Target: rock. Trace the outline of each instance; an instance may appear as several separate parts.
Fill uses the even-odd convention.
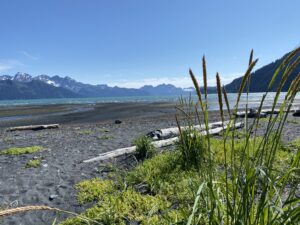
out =
[[[300,117],[300,109],[296,110],[295,111],[293,114],[293,116],[298,117]]]
[[[151,191],[148,185],[146,184],[138,184],[134,186],[135,190],[140,193],[143,194],[150,194],[151,192]]]
[[[42,164],[42,166],[46,168],[47,166],[48,168],[48,164]]]
[[[146,134],[146,136],[152,138],[153,140],[157,140],[161,139],[162,133],[162,131],[160,130],[155,130],[153,131],[152,131]]]
[[[49,196],[49,200],[51,201],[58,197],[58,195],[52,194]]]
[[[115,120],[115,124],[121,124],[123,122],[120,120]]]

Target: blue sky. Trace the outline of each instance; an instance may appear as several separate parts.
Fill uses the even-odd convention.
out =
[[[190,67],[199,75],[201,70],[201,55],[206,54],[210,85],[213,84],[215,73],[219,72],[224,83],[231,81],[235,77],[240,76],[247,66],[249,52],[253,47],[256,57],[260,58],[258,68],[280,57],[300,44],[299,0],[259,0],[246,1],[238,0],[213,0],[207,1],[191,0],[42,0],[1,0],[0,5],[0,74],[14,74],[19,71],[37,75],[42,74],[68,76],[85,83],[98,84],[104,83],[128,87],[137,87],[147,84],[171,83],[183,87],[192,86],[187,72]]]

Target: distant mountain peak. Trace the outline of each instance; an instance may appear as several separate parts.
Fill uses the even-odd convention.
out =
[[[32,76],[26,73],[23,73],[20,72],[16,73],[13,79],[14,80],[22,82],[29,82],[33,80]]]
[[[20,88],[19,92],[25,86],[22,84],[29,84],[25,87],[30,87],[34,88],[33,92],[37,92],[39,96],[45,96],[40,92],[44,88],[48,91],[60,91],[62,97],[68,97],[73,96],[69,93],[74,93],[74,96],[79,97],[108,97],[131,96],[148,96],[171,95],[178,95],[185,94],[186,90],[176,87],[171,84],[162,84],[155,86],[150,85],[146,85],[142,87],[137,89],[133,88],[122,88],[117,86],[111,87],[106,84],[90,85],[92,84],[85,84],[77,81],[68,76],[62,77],[56,75],[52,77],[44,74],[39,75],[34,77],[26,73],[18,72],[14,77],[7,75],[0,76],[0,82],[8,80],[18,82],[20,83],[10,83],[14,86],[17,93],[17,88]],[[3,87],[7,87],[8,83],[2,83]],[[47,93],[51,96],[58,96],[53,93]],[[48,87],[47,85],[54,87],[55,89]],[[61,92],[64,88],[67,92]],[[34,98],[38,98],[38,96],[34,96]],[[61,88],[56,90],[55,88]]]

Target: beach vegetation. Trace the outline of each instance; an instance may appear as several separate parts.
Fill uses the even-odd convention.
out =
[[[296,124],[300,124],[300,121],[293,119],[295,120],[289,119],[288,118],[287,123]]]
[[[180,131],[180,137],[175,150],[163,152],[150,158],[146,158],[148,150],[141,150],[144,161],[127,173],[109,183],[108,193],[103,191],[90,193],[84,189],[79,190],[78,197],[82,191],[90,197],[85,196],[81,202],[96,200],[96,204],[81,215],[105,224],[186,224],[190,225],[211,224],[247,224],[251,225],[272,224],[298,224],[300,216],[299,199],[298,193],[299,189],[300,140],[298,138],[289,144],[282,141],[282,133],[295,97],[300,88],[300,73],[295,79],[290,86],[282,103],[278,114],[271,114],[266,121],[266,127],[263,134],[257,135],[260,118],[246,119],[242,137],[237,138],[234,126],[238,119],[233,116],[238,111],[242,92],[248,94],[251,75],[253,69],[257,62],[253,57],[253,50],[250,55],[248,68],[243,77],[239,90],[234,108],[230,109],[225,88],[221,84],[220,74],[216,75],[220,117],[224,130],[224,134],[217,139],[209,135],[201,136],[191,129],[186,133]],[[264,101],[269,91],[274,89],[275,80],[280,77],[272,107],[274,109],[278,104],[278,98],[287,79],[295,67],[300,63],[300,57],[296,57],[300,50],[300,46],[288,55],[275,72],[267,91],[261,100],[261,104],[257,111],[259,115],[264,105]],[[198,98],[195,111],[198,119],[198,123],[204,124],[206,133],[209,131],[209,115],[207,103],[207,78],[205,57],[202,61],[204,93],[200,90],[197,78],[190,69],[190,73]],[[67,219],[63,224],[86,224],[78,217]],[[225,127],[224,120],[225,109],[231,121]],[[147,147],[150,141],[140,138],[140,146]],[[100,190],[107,185],[105,180],[97,180]],[[187,116],[186,120],[191,121],[188,113],[182,113]],[[177,116],[177,123],[180,130],[179,122]]]
[[[98,136],[98,139],[103,140],[107,140],[112,138],[112,136],[104,135],[100,135],[102,136]]]
[[[152,157],[155,153],[155,149],[152,143],[152,139],[149,139],[151,138],[144,136],[142,136],[134,140],[134,145],[136,145],[136,149],[135,156],[138,160],[144,160],[144,159]]]
[[[83,129],[85,130],[81,130],[77,131],[77,134],[84,135],[89,135],[93,133],[93,131],[89,129]]]
[[[41,159],[32,159],[30,160],[26,163],[25,168],[38,168],[41,164]]]
[[[190,128],[180,132],[180,136],[179,140],[176,145],[176,148],[179,150],[181,158],[180,161],[183,166],[183,167],[187,168],[192,166],[193,168],[194,166],[197,170],[204,166],[205,162],[207,162],[207,151],[208,153],[207,144],[204,136],[200,134],[197,130]]]
[[[103,128],[101,129],[100,130],[101,133],[106,133],[111,132],[107,129]]]
[[[28,154],[38,152],[43,150],[43,147],[41,146],[31,146],[29,147],[14,147],[6,149],[0,151],[0,155],[17,155]]]

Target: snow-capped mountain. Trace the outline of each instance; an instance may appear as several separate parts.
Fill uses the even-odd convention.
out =
[[[33,80],[33,77],[30,75],[26,73],[17,72],[19,73],[15,74],[15,75],[12,80],[18,81],[21,82],[29,82]]]
[[[30,74],[18,72],[16,75],[12,76],[6,75],[0,76],[0,82],[2,82],[2,88],[6,87],[9,85],[14,85],[15,88],[23,88],[25,84],[29,84],[26,87],[41,89],[41,88],[37,86],[42,86],[45,88],[49,86],[48,89],[52,91],[64,89],[64,90],[69,91],[65,93],[68,97],[73,95],[69,94],[74,92],[74,96],[79,97],[105,97],[128,96],[143,96],[166,95],[175,95],[186,94],[187,91],[169,84],[162,84],[155,87],[149,85],[142,87],[138,89],[133,88],[129,88],[111,87],[105,84],[94,85],[81,83],[67,76],[61,77],[57,75],[53,76],[49,76],[44,74],[36,76],[31,76]],[[64,97],[63,93],[60,97]],[[48,95],[51,96],[57,96],[55,95]],[[55,87],[54,89],[49,87]]]
[[[36,80],[38,80],[48,84],[56,87],[60,87],[60,85],[51,79],[52,78],[47,75],[40,75],[33,78]]]
[[[13,78],[9,75],[3,75],[1,76],[0,77],[0,81],[5,80],[10,80]]]

